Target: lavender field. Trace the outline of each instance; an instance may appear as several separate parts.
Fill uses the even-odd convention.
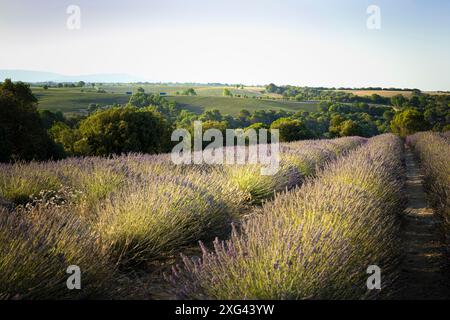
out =
[[[0,299],[314,299],[373,299],[394,297],[399,289],[397,282],[403,254],[401,214],[406,207],[404,149],[403,141],[391,133],[370,138],[348,137],[329,140],[308,140],[281,144],[280,170],[274,175],[260,175],[260,164],[230,165],[175,165],[168,154],[155,155],[131,154],[106,158],[95,157],[73,158],[58,161],[0,164]],[[449,142],[445,136],[432,133],[419,133],[408,138],[407,143],[420,158],[433,206],[448,224],[450,175],[448,158]],[[373,264],[383,271],[383,290],[370,290],[367,286],[367,268]],[[77,265],[82,273],[82,290],[67,290],[67,266]]]

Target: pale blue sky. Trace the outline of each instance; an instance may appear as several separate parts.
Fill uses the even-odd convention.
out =
[[[70,75],[101,73],[127,73],[153,81],[206,82],[220,82],[254,84],[270,83],[318,86],[352,86],[416,87],[425,90],[450,90],[450,1],[442,0],[371,0],[361,0],[233,1],[130,0],[126,1],[50,0],[0,0],[0,69],[22,69],[55,72]],[[81,8],[81,30],[68,30],[66,26],[67,16],[66,9],[71,3]],[[367,15],[366,10],[369,5],[378,5],[381,10],[381,30],[369,30],[366,26]]]

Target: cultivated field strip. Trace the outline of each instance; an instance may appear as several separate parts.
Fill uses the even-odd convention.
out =
[[[254,187],[239,175],[239,171],[252,172],[249,165],[226,167],[214,165],[191,165],[177,166],[170,162],[169,155],[152,156],[138,155],[128,155],[111,158],[75,158],[55,162],[0,165],[0,298],[84,298],[107,297],[120,291],[121,278],[134,268],[171,257],[185,247],[199,240],[209,241],[217,236],[228,237],[231,222],[237,220],[249,210],[249,206],[271,198],[275,192],[290,189],[304,181],[305,177],[314,175],[319,167],[366,142],[364,138],[342,138],[333,140],[306,141],[282,145],[282,161],[280,174],[258,178],[253,174]],[[83,290],[75,293],[66,289],[66,267],[73,264],[83,269]]]
[[[245,222],[239,230],[234,230],[229,241],[214,241],[214,250],[210,251],[202,246],[202,258],[184,258],[184,264],[174,268],[168,279],[173,284],[173,294],[179,298],[200,299],[351,299],[369,298],[380,290],[367,291],[367,268],[373,264],[381,268],[383,275],[383,293],[390,293],[390,283],[396,278],[396,268],[399,257],[399,214],[403,209],[405,201],[402,197],[402,141],[393,135],[383,135],[370,139],[366,145],[331,164],[318,174],[317,178],[307,182],[300,188],[276,197],[274,201],[267,203]]]

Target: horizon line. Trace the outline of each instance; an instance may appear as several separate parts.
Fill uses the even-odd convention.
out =
[[[394,86],[382,86],[378,85],[364,86],[347,86],[341,85],[337,86],[311,85],[305,85],[284,83],[278,85],[273,82],[267,83],[251,84],[247,84],[240,82],[202,81],[166,81],[145,79],[145,77],[127,73],[120,72],[102,73],[72,74],[66,74],[52,71],[42,70],[37,70],[10,68],[2,68],[0,71],[21,72],[46,73],[69,78],[76,77],[109,76],[124,76],[139,79],[138,81],[84,81],[87,83],[101,82],[102,83],[133,84],[185,84],[206,85],[210,85],[214,84],[226,86],[243,85],[249,87],[253,86],[258,87],[264,87],[272,83],[279,87],[290,86],[308,88],[319,88],[340,90],[356,90],[360,89],[388,91],[394,89],[405,91],[419,90],[422,92],[450,92],[450,89],[423,89],[415,87],[403,86],[398,87]],[[19,81],[32,84],[37,83],[51,83],[53,82],[70,83],[84,80],[71,81],[55,80],[41,80],[37,81],[17,80],[15,79],[11,81]],[[11,78],[1,76],[0,81]]]

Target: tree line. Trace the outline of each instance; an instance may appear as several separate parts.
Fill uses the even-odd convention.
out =
[[[317,111],[313,112],[302,111],[290,112],[283,110],[257,110],[252,113],[244,109],[235,116],[223,114],[217,109],[207,110],[200,114],[193,113],[158,95],[151,94],[140,88],[132,95],[127,105],[116,105],[106,108],[91,104],[87,110],[89,114],[67,117],[60,113],[37,109],[38,102],[27,84],[6,79],[0,86],[0,161],[59,159],[68,156],[104,156],[132,152],[158,153],[169,152],[175,143],[170,140],[171,132],[178,127],[193,130],[194,121],[202,121],[204,130],[215,128],[225,132],[226,129],[279,129],[281,142],[315,138],[326,138],[348,136],[363,136],[368,137],[387,132],[392,132],[404,136],[414,132],[427,130],[446,131],[450,129],[450,95],[438,95],[434,96],[416,92],[409,98],[400,95],[392,97],[386,105],[375,105],[359,99],[349,102],[328,98],[321,101]],[[300,92],[306,95],[323,96],[319,89],[308,88]],[[283,91],[296,96],[301,93],[290,88]]]

